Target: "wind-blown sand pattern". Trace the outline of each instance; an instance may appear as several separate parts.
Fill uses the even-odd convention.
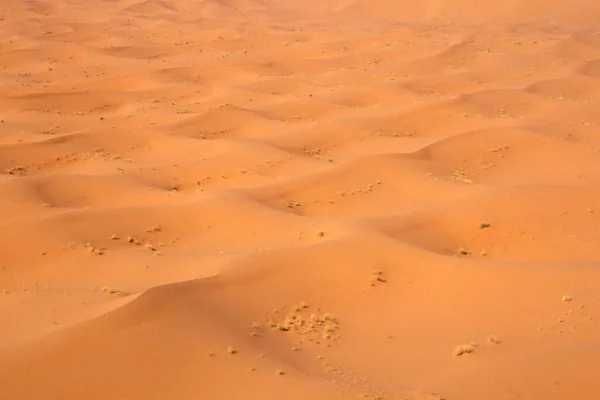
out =
[[[600,398],[600,176],[600,8],[596,1],[338,0],[200,0],[4,0],[0,6],[0,399],[124,399],[223,399],[596,400]]]

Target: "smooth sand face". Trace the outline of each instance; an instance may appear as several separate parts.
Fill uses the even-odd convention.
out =
[[[443,0],[394,2],[390,0],[323,1],[41,0],[4,0],[0,12],[0,399],[124,399],[239,399],[580,400],[600,398],[600,141],[600,35],[600,8],[595,1],[489,1]]]

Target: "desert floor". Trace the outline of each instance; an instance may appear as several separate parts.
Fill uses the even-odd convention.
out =
[[[0,6],[0,393],[2,400],[104,400],[223,399],[596,400],[600,398],[600,37],[600,6],[591,1],[480,1],[458,0],[396,1],[204,0],[4,0]]]

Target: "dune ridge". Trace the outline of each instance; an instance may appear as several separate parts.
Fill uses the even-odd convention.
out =
[[[598,136],[600,88],[600,5],[590,0],[561,1],[381,0],[206,0],[195,2],[172,0],[8,0],[0,5],[0,284],[0,399],[254,399],[505,400],[600,399],[595,372],[600,369],[599,311],[600,254],[600,140]]]

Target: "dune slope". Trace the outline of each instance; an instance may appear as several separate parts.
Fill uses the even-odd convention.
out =
[[[590,0],[561,1],[381,0],[208,0],[189,2],[177,0],[7,0],[0,5],[0,342],[0,399],[218,399],[551,400],[600,398],[595,371],[600,370],[600,140],[598,136],[600,88],[600,5]]]

